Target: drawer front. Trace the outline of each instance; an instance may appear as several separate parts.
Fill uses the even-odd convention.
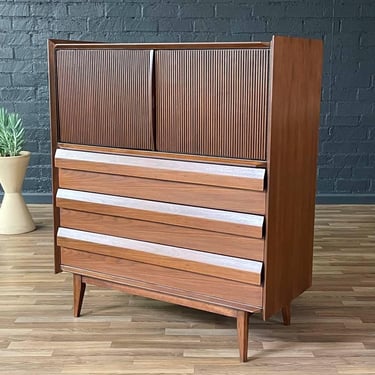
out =
[[[262,287],[215,277],[189,272],[123,259],[86,252],[68,248],[62,248],[61,257],[63,265],[79,269],[85,275],[85,270],[99,272],[105,280],[107,275],[113,277],[122,278],[124,284],[131,284],[132,280],[137,280],[143,282],[148,283],[148,289],[182,297],[205,301],[209,300],[213,303],[216,299],[219,304],[224,303],[230,307],[232,302],[234,305],[240,304],[251,309],[255,307],[260,308],[262,305],[262,297],[263,291]]]
[[[58,207],[64,208],[109,215],[173,225],[185,227],[219,232],[229,234],[263,239],[263,228],[264,220],[263,216],[197,207],[181,205],[137,199],[100,194],[71,190],[59,189],[56,196],[56,203]]]
[[[183,248],[174,247],[148,242],[82,231],[73,229],[59,228],[57,236],[57,244],[62,247],[76,249],[112,257],[181,270],[209,276],[214,276],[219,278],[257,285],[261,284],[262,271],[263,263],[257,261],[242,259]]]
[[[149,200],[218,209],[264,215],[265,211],[265,192],[241,189],[195,184],[182,182],[166,181],[154,179],[115,175],[103,173],[72,170],[68,169],[59,169],[59,184],[61,188],[120,196]]]
[[[126,238],[192,249],[247,259],[262,261],[264,252],[264,240],[242,236],[228,234],[215,231],[192,228],[141,220],[74,210],[62,208],[60,211],[60,224],[62,227]]]
[[[181,182],[219,187],[260,191],[264,191],[265,173],[265,169],[261,168],[221,165],[223,164],[212,164],[196,162],[182,161],[143,157],[119,155],[91,152],[67,150],[68,149],[57,149],[55,156],[55,166],[59,168],[93,172],[100,172],[110,174],[168,181]]]

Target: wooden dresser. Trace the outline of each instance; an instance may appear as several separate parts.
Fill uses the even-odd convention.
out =
[[[322,65],[322,41],[275,36],[270,43],[109,44],[49,40],[49,65],[55,235],[55,272],[68,271],[74,274],[74,314],[79,317],[86,283],[122,290],[126,292],[208,311],[236,318],[241,361],[247,361],[249,314],[259,311],[265,319],[282,309],[284,324],[290,324],[290,302],[311,285],[315,194]]]

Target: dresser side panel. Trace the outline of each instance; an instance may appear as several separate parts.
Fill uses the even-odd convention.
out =
[[[265,282],[264,318],[267,318],[288,304],[311,285],[316,181],[317,156],[321,90],[322,64],[322,41],[283,37],[274,37],[271,50],[270,99],[268,153],[268,187],[266,225]]]

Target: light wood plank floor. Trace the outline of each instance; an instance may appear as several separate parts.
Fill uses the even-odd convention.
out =
[[[32,233],[16,236],[0,236],[0,374],[94,374],[199,374],[203,375],[244,374],[375,374],[375,206],[318,206],[317,211],[313,287],[295,300],[292,306],[292,326],[282,326],[280,314],[264,323],[257,314],[250,318],[249,363],[239,364],[235,320],[212,314],[89,286],[86,295],[81,318],[72,318],[72,297],[71,276],[67,274],[53,275],[51,205],[30,206],[38,228]]]

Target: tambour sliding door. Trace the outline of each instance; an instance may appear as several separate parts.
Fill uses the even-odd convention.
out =
[[[59,141],[68,143],[153,150],[154,146],[152,75],[152,66],[153,50],[140,50],[112,49],[102,49],[63,49],[56,52],[56,62],[59,122]]]
[[[155,52],[156,121],[156,140],[157,150],[162,151],[213,156],[266,160],[266,152],[269,49],[253,48],[244,49],[213,49],[159,50]]]

